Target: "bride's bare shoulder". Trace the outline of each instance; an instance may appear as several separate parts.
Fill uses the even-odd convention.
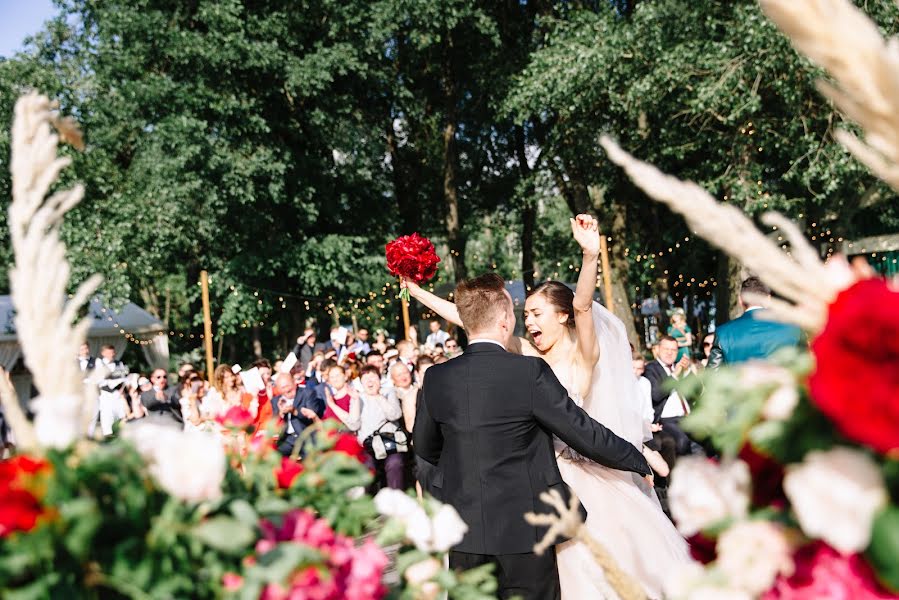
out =
[[[541,356],[540,352],[536,349],[530,341],[525,338],[519,337],[513,337],[510,344],[509,349],[510,352],[526,356],[539,357]]]

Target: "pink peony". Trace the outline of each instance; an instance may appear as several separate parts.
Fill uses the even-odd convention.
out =
[[[353,557],[351,569],[346,584],[346,589],[344,597],[348,600],[365,600],[382,597],[386,591],[381,583],[381,579],[388,560],[382,549],[372,541],[373,540],[368,540],[355,550],[355,556]]]
[[[772,588],[762,596],[762,600],[878,600],[899,598],[881,589],[876,582],[873,571],[859,554],[843,555],[821,541],[806,545],[794,553],[795,573],[789,577],[779,577]]]
[[[223,576],[223,586],[226,591],[235,591],[239,590],[242,586],[244,581],[243,577],[235,573],[231,572],[226,572]]]

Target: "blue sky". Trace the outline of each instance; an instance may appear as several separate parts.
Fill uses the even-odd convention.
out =
[[[39,31],[43,23],[54,15],[56,11],[51,0],[0,0],[0,56],[9,57],[16,51],[21,49],[25,37]]]

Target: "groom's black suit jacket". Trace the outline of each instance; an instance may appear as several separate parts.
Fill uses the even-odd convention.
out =
[[[530,553],[547,530],[529,525],[522,516],[527,512],[545,513],[552,510],[538,498],[541,493],[556,488],[568,502],[570,496],[557,467],[552,434],[589,459],[612,468],[647,474],[651,472],[643,456],[635,447],[590,418],[569,397],[545,360],[513,354],[492,343],[471,344],[463,355],[427,370],[412,435],[416,454],[435,466],[430,489],[437,498],[454,506],[470,529],[455,551],[487,555]]]

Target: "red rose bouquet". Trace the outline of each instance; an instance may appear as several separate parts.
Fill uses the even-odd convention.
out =
[[[433,278],[437,271],[437,265],[441,260],[436,254],[433,243],[427,238],[420,235],[416,232],[410,235],[402,236],[392,241],[386,245],[386,253],[387,267],[392,275],[409,279],[420,284]],[[406,300],[410,299],[408,290],[404,288],[400,293],[400,297]]]

